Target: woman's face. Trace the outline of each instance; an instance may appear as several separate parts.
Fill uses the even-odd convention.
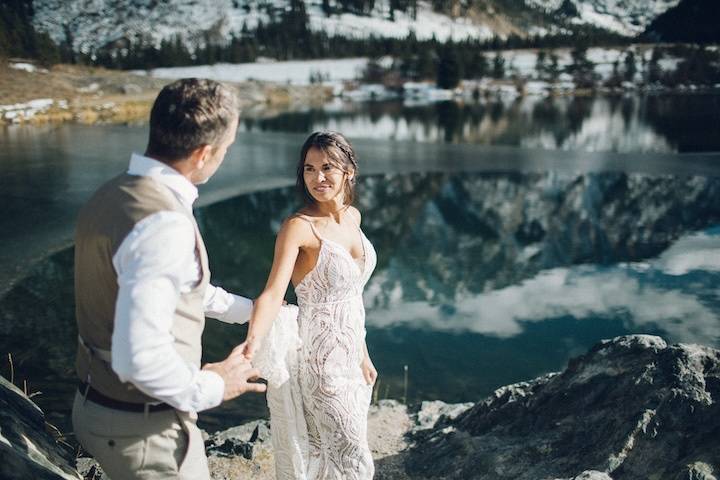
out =
[[[308,191],[317,202],[325,202],[333,200],[340,200],[341,204],[344,197],[344,183],[347,178],[351,178],[351,174],[346,173],[329,159],[327,155],[321,150],[316,148],[312,148],[307,151],[304,163],[304,173],[303,173],[305,185]]]

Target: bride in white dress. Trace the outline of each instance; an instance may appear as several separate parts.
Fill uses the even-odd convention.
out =
[[[362,298],[363,289],[377,262],[373,247],[360,228],[360,213],[352,204],[358,167],[352,146],[341,134],[334,132],[314,132],[306,141],[302,149],[297,171],[297,185],[305,200],[305,207],[284,222],[277,237],[272,268],[265,289],[256,301],[244,347],[245,354],[268,380],[268,394],[277,478],[319,480],[372,479],[374,466],[367,440],[367,415],[377,372],[370,359],[365,340],[365,313]],[[299,307],[281,305],[290,280],[294,285]]]

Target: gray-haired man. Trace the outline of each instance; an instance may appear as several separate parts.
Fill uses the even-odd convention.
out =
[[[265,385],[249,382],[259,374],[236,349],[224,361],[200,367],[202,334],[206,315],[231,323],[247,322],[253,303],[211,285],[206,251],[191,209],[198,193],[195,185],[207,181],[219,167],[236,134],[239,108],[234,93],[223,85],[209,80],[183,79],[166,86],[157,97],[151,111],[149,140],[145,155],[133,154],[128,171],[104,184],[84,206],[78,218],[75,247],[76,314],[80,338],[76,366],[80,381],[73,408],[73,423],[77,439],[113,480],[176,478],[197,480],[209,478],[203,440],[196,425],[197,413],[247,392],[263,392]]]

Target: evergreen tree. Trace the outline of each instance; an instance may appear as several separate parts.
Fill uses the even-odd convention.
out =
[[[619,60],[617,59],[613,62],[612,69],[612,73],[606,81],[605,86],[612,88],[619,88],[622,83],[622,78],[620,74],[619,64]]]
[[[441,50],[437,70],[436,82],[438,87],[445,89],[453,89],[457,87],[463,75],[462,68],[457,52],[452,42],[448,42]]]
[[[34,13],[32,0],[4,0],[0,5],[0,57],[23,57],[36,58],[41,65],[49,65],[59,62],[62,58],[60,49],[45,32],[37,32],[32,24],[32,18]]]
[[[647,81],[650,83],[657,83],[661,82],[662,78],[662,70],[658,62],[662,59],[662,52],[660,48],[656,46],[653,50],[648,66],[647,71]]]
[[[434,49],[426,48],[421,48],[418,54],[417,61],[417,65],[415,69],[417,73],[417,80],[427,80],[436,77],[437,67],[436,69],[435,51]]]
[[[505,60],[500,51],[498,51],[495,56],[493,60],[492,77],[496,79],[500,79],[504,78],[505,74]]]
[[[539,79],[546,80],[547,78],[547,63],[546,65],[547,58],[547,54],[544,50],[540,50],[537,55],[535,69],[537,73]]]
[[[380,64],[377,58],[370,58],[363,73],[363,80],[368,83],[382,83],[386,72],[384,68]]]
[[[488,60],[481,51],[476,49],[471,52],[471,55],[467,62],[464,63],[465,78],[472,79],[477,79],[485,77],[488,74],[489,68]]]
[[[548,77],[551,82],[556,82],[560,74],[559,59],[556,53],[552,52],[550,56],[549,66],[548,64],[547,71]]]
[[[633,51],[628,51],[625,56],[624,61],[624,65],[623,76],[625,81],[632,82],[634,79],[637,71],[636,62],[635,56]]]
[[[579,46],[571,51],[572,62],[567,68],[568,73],[572,74],[576,86],[583,88],[590,88],[594,87],[597,78],[594,69],[594,65],[587,57],[587,48],[583,46]]]

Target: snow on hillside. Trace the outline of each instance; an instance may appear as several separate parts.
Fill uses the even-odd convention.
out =
[[[321,76],[325,82],[334,83],[355,79],[360,76],[367,63],[367,58],[352,58],[350,59],[332,59],[318,60],[228,64],[153,69],[147,73],[154,77],[172,79],[188,77],[199,77],[228,82],[239,82],[251,80],[256,80],[299,85],[306,85],[310,83],[311,76]],[[144,74],[146,72],[135,72]]]
[[[679,4],[681,0],[567,0],[578,11],[578,16],[570,19],[573,23],[581,25],[591,25],[609,30],[628,36],[633,36],[643,32],[648,25],[659,15]],[[542,10],[548,13],[554,13],[561,7],[566,0],[525,0],[526,5]]]
[[[256,80],[297,85],[308,85],[312,77],[321,78],[325,84],[337,85],[345,81],[355,80],[360,77],[368,62],[368,58],[351,58],[349,59],[326,59],[295,61],[268,61],[238,64],[223,64],[183,67],[161,68],[135,72],[143,75],[148,74],[154,77],[171,79],[187,77],[201,77],[230,82],[238,82]],[[613,72],[613,64],[617,63],[621,69],[628,51],[635,54],[636,76],[640,79],[652,54],[652,50],[632,46],[620,48],[591,48],[587,50],[587,57],[594,65],[594,70],[599,76],[601,81],[607,80]],[[507,77],[514,76],[530,80],[538,78],[537,66],[538,50],[534,49],[502,50],[498,53],[504,58]],[[557,56],[560,72],[573,63],[570,49],[557,49],[551,52]],[[679,61],[677,57],[667,56],[660,61],[661,70],[670,71],[675,69]],[[385,57],[379,62],[387,68],[392,64],[392,58]],[[484,55],[491,62],[495,52],[488,52]],[[540,89],[546,91],[546,85]]]
[[[216,42],[227,41],[232,34],[239,34],[244,26],[253,30],[259,22],[268,23],[272,16],[285,10],[288,4],[287,0],[246,0],[242,2],[227,0],[177,0],[155,3],[151,9],[132,0],[34,0],[34,24],[39,30],[46,31],[58,44],[66,39],[66,31],[71,32],[74,50],[88,53],[116,41],[136,36],[146,36],[158,46],[161,40],[179,36],[191,45],[201,42],[208,31]],[[305,0],[311,30],[355,38],[384,37],[405,38],[412,30],[419,39],[429,39],[434,35],[438,40],[477,38],[491,38],[494,34],[488,27],[474,24],[464,17],[455,19],[433,12],[429,2],[419,1],[415,20],[407,13],[396,11],[394,21],[390,20],[389,0],[379,0],[370,16],[346,14],[328,16],[322,11],[321,0]]]
[[[487,27],[474,24],[465,18],[452,19],[447,16],[433,12],[428,4],[420,1],[416,19],[404,12],[395,12],[395,21],[390,21],[383,11],[376,9],[372,16],[361,16],[348,13],[326,17],[316,5],[308,11],[310,15],[310,28],[315,31],[324,31],[331,35],[336,35],[355,38],[365,38],[371,36],[390,38],[406,38],[412,31],[418,39],[429,39],[434,36],[441,41],[445,41],[451,38],[456,41],[467,39],[488,39],[493,37],[494,33]]]

